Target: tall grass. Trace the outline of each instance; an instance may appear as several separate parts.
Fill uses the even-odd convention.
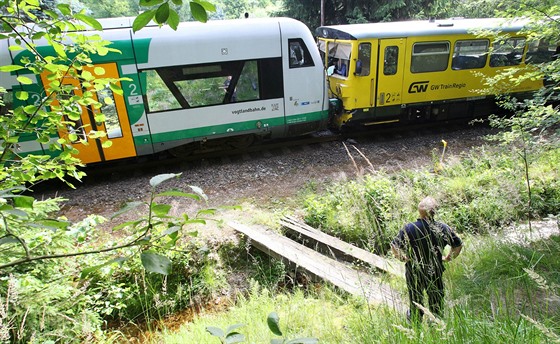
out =
[[[366,175],[354,181],[331,184],[324,194],[309,193],[304,199],[305,220],[312,225],[348,241],[384,254],[390,240],[405,223],[415,219],[417,215],[416,204],[428,194],[440,200],[441,206],[438,216],[461,233],[477,233],[482,234],[498,232],[509,223],[529,218],[535,218],[560,213],[560,150],[543,151],[532,163],[530,170],[533,202],[531,215],[527,207],[528,198],[522,161],[510,152],[500,152],[481,148],[438,169],[438,174],[428,170],[404,170],[390,174],[380,171]]]
[[[532,214],[528,213],[526,188],[522,163],[514,154],[482,149],[443,165],[439,160],[436,171],[402,171],[391,174],[376,172],[348,182],[332,184],[322,195],[310,192],[302,196],[306,220],[315,226],[364,247],[384,253],[388,243],[403,224],[417,217],[416,203],[426,195],[432,195],[442,202],[439,217],[459,231],[466,246],[459,258],[448,264],[446,274],[446,308],[444,317],[413,326],[392,305],[372,306],[359,299],[340,294],[324,286],[313,291],[296,289],[293,293],[279,293],[274,282],[263,287],[254,282],[249,294],[232,302],[228,312],[220,314],[203,313],[176,332],[164,331],[157,339],[157,343],[219,343],[205,330],[208,325],[223,328],[236,324],[245,324],[237,330],[245,335],[247,343],[269,343],[273,337],[266,325],[266,315],[273,311],[277,311],[288,338],[314,337],[325,343],[560,343],[560,259],[560,228],[537,240],[532,237],[509,236],[508,224],[530,217],[560,213],[560,152],[556,150],[542,152],[532,160],[530,173],[533,190]],[[402,299],[407,300],[405,284],[402,279],[394,278],[388,282],[402,292]],[[269,282],[257,272],[253,276],[261,281]]]
[[[220,343],[205,330],[208,325],[223,328],[236,324],[245,324],[237,330],[246,336],[246,343],[270,343],[271,338],[278,338],[270,333],[266,324],[266,315],[273,311],[279,312],[281,326],[287,338],[306,337],[317,337],[320,343],[344,344],[367,343],[549,343],[560,342],[560,275],[560,260],[556,259],[560,253],[560,235],[533,242],[512,243],[496,236],[465,235],[465,249],[461,256],[450,264],[446,273],[446,309],[443,319],[430,322],[426,320],[418,326],[413,326],[407,322],[405,315],[394,310],[391,305],[381,306],[367,305],[363,300],[340,294],[325,286],[306,292],[300,289],[288,294],[279,294],[254,283],[249,294],[232,303],[227,313],[202,313],[190,323],[185,324],[177,331],[164,331],[153,341],[159,343]],[[403,279],[396,281],[403,287],[401,291],[405,294]]]
[[[274,311],[280,316],[280,326],[286,338],[316,337],[321,338],[320,343],[339,343],[344,342],[346,320],[354,310],[351,304],[346,305],[340,302],[340,297],[327,289],[314,295],[306,295],[303,291],[298,290],[291,294],[276,294],[269,290],[254,283],[248,296],[239,298],[236,303],[232,305],[226,314],[201,314],[191,323],[186,324],[176,333],[164,332],[155,342],[174,343],[220,343],[217,339],[209,334],[206,330],[207,325],[226,329],[229,325],[240,324],[245,325],[237,330],[244,335],[247,343],[270,343],[271,339],[279,337],[271,333],[266,323],[267,315]]]

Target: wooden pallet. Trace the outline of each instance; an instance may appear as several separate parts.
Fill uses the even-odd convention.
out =
[[[368,264],[382,271],[404,278],[405,271],[403,263],[395,260],[389,260],[336,238],[318,230],[290,216],[285,216],[280,222],[281,225],[300,236],[313,240],[313,241],[327,246],[332,255],[335,259],[342,256],[348,257]]]
[[[365,298],[369,302],[373,304],[384,304],[403,312],[405,307],[398,292],[391,289],[381,277],[356,270],[344,263],[328,257],[267,228],[255,226],[251,227],[235,222],[231,222],[227,224],[237,231],[247,236],[254,247],[278,259],[286,260],[316,276],[353,295]]]

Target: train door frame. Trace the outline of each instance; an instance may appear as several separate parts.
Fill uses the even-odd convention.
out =
[[[77,123],[74,125],[69,125],[64,129],[60,129],[58,134],[62,138],[68,139],[69,134],[72,133],[79,135],[78,140],[75,140],[70,144],[79,152],[75,155],[85,164],[126,158],[136,156],[136,152],[129,119],[123,95],[112,91],[111,94],[118,124],[118,129],[113,132],[107,129],[106,123],[96,123],[95,116],[101,111],[90,106],[82,106],[80,121],[69,121]],[[103,77],[110,78],[119,78],[117,63],[113,63],[96,64],[92,67],[84,67],[84,71],[94,73],[100,66],[103,70]],[[98,92],[94,91],[93,87],[85,88],[76,78],[65,78],[62,83],[74,86],[74,94],[81,95],[86,91],[92,91],[94,98],[103,104],[111,106],[111,102],[105,103],[105,99],[98,99]],[[88,135],[90,130],[101,131],[105,132],[105,136],[95,138]],[[44,85],[48,83],[46,71],[40,76]],[[106,144],[107,141],[111,141],[110,145]],[[120,82],[116,83],[120,88]],[[112,133],[116,136],[111,137]]]
[[[353,64],[351,70],[353,73],[354,79],[352,82],[352,86],[360,93],[370,95],[366,98],[359,95],[356,96],[356,104],[352,107],[357,108],[364,108],[366,109],[375,107],[376,81],[377,79],[376,66],[378,58],[377,49],[377,40],[360,40],[355,42],[353,52],[354,58],[352,58]],[[363,62],[367,54],[367,53],[362,50],[362,45],[369,45],[369,64]],[[367,99],[367,102],[360,101],[360,99]]]
[[[377,77],[375,96],[376,119],[381,119],[384,117],[393,117],[400,112],[402,101],[403,91],[403,83],[405,72],[406,40],[408,39],[404,38],[395,38],[379,39],[378,46]],[[399,122],[398,118],[390,120],[390,122]]]
[[[102,153],[106,161],[115,160],[125,158],[133,157],[137,155],[136,151],[130,122],[126,105],[123,94],[111,91],[112,98],[114,103],[115,118],[107,118],[107,113],[105,122],[98,126],[98,130],[103,130],[107,135],[98,139],[102,144],[108,141],[112,143],[109,147],[102,147]],[[96,64],[93,68],[102,67],[106,73],[102,76],[115,79],[119,78],[119,70],[116,63],[106,63],[104,64]],[[113,129],[108,131],[107,126],[110,121],[114,124]],[[122,84],[117,80],[117,84],[122,90]],[[98,99],[99,103],[104,103],[104,99]],[[97,98],[99,91],[93,95]],[[116,120],[117,124],[113,122]]]

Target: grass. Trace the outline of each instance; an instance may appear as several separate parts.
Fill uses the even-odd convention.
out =
[[[279,314],[281,327],[287,339],[302,337],[315,337],[322,343],[523,343],[560,343],[560,272],[560,228],[553,236],[532,241],[526,238],[517,241],[505,240],[510,223],[527,216],[527,194],[524,183],[522,166],[516,155],[482,149],[450,163],[436,174],[426,171],[403,171],[389,175],[381,172],[364,176],[359,180],[330,185],[324,194],[318,194],[311,189],[302,195],[307,222],[367,248],[385,253],[387,242],[405,222],[415,218],[415,203],[427,194],[433,195],[442,201],[441,217],[458,229],[466,246],[460,257],[449,264],[446,273],[446,313],[442,321],[426,322],[417,327],[409,325],[404,315],[395,311],[391,306],[372,306],[359,299],[340,294],[326,286],[311,290],[294,288],[293,292],[278,291],[276,282],[282,267],[270,260],[271,269],[262,269],[251,276],[266,284],[266,288],[255,281],[249,293],[233,302],[226,313],[202,313],[177,331],[163,331],[157,335],[157,343],[220,343],[205,330],[208,325],[225,329],[234,324],[245,324],[237,330],[245,335],[245,343],[268,343],[275,337],[266,326],[266,316],[274,311]],[[560,151],[545,151],[532,159],[531,172],[535,205],[532,216],[543,216],[560,211],[559,170]],[[407,298],[404,280],[394,279],[388,282]]]
[[[418,327],[409,325],[404,315],[394,311],[391,307],[366,305],[361,299],[342,295],[326,286],[311,290],[296,289],[291,293],[277,293],[254,283],[248,295],[233,302],[226,313],[200,313],[192,322],[185,324],[177,331],[162,331],[154,342],[163,343],[220,343],[205,330],[208,325],[224,329],[235,324],[245,324],[237,330],[246,336],[246,343],[268,343],[275,337],[266,326],[266,318],[269,313],[275,311],[279,314],[281,327],[287,338],[308,337],[318,338],[321,343],[439,343],[443,341],[447,343],[552,343],[560,341],[560,260],[556,259],[560,253],[560,235],[527,244],[514,244],[499,239],[495,236],[483,236],[465,235],[465,249],[461,256],[448,266],[446,273],[446,313],[441,322],[424,323]],[[401,292],[405,293],[403,279],[391,282],[400,285]]]
[[[272,312],[277,312],[280,318],[280,327],[286,338],[315,337],[330,338],[332,343],[340,343],[343,337],[346,318],[352,313],[352,306],[341,303],[339,297],[327,289],[312,295],[306,295],[302,290],[298,290],[291,294],[276,294],[265,288],[261,287],[254,283],[248,297],[243,297],[230,307],[229,311],[224,314],[203,314],[196,318],[192,323],[186,324],[176,333],[164,332],[157,341],[168,343],[219,343],[219,340],[209,334],[206,330],[207,325],[224,329],[235,324],[244,324],[238,331],[245,335],[246,343],[266,343],[275,338],[281,338],[271,333],[266,322],[267,316]]]

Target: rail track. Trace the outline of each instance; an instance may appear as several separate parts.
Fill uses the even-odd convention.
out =
[[[183,167],[196,165],[205,166],[218,162],[225,163],[235,161],[257,159],[262,157],[269,158],[277,155],[288,154],[293,151],[299,151],[303,150],[311,152],[317,147],[325,143],[336,141],[344,141],[353,142],[361,138],[367,138],[374,139],[379,141],[397,139],[404,136],[414,136],[420,133],[441,132],[450,131],[464,128],[470,124],[462,120],[405,125],[380,125],[350,132],[335,132],[328,130],[296,138],[288,138],[258,142],[248,147],[242,148],[230,148],[216,149],[207,152],[203,151],[179,157],[173,156],[166,152],[146,157],[133,158],[124,160],[118,162],[100,163],[85,167],[84,170],[88,176],[95,177],[100,175],[125,174],[132,172],[136,175],[144,173],[151,174],[177,167]]]

